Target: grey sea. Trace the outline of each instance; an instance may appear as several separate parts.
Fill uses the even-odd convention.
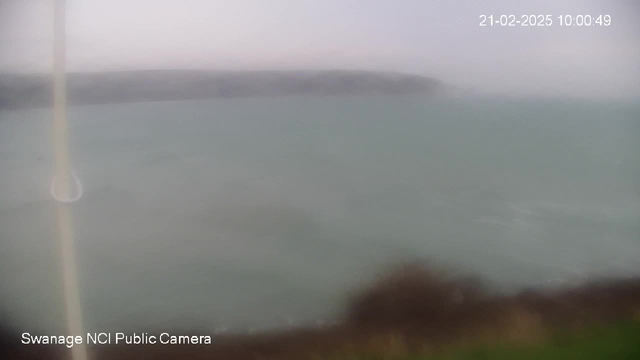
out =
[[[217,329],[255,329],[330,321],[339,316],[347,296],[389,264],[406,259],[427,259],[460,272],[476,274],[506,292],[526,286],[576,282],[593,276],[627,276],[640,274],[640,104],[628,102],[501,98],[431,99],[415,96],[363,97],[293,97],[141,103],[75,107],[69,110],[71,152],[74,169],[84,184],[84,197],[73,206],[79,279],[85,326],[92,331],[159,330],[178,328]],[[65,321],[59,251],[56,238],[55,205],[49,193],[52,171],[50,110],[0,111],[0,301],[2,316],[28,330],[57,331]]]

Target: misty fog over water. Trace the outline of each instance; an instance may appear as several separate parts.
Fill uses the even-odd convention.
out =
[[[592,275],[631,275],[640,272],[638,239],[640,219],[638,147],[640,109],[636,103],[595,104],[577,101],[495,99],[432,99],[419,96],[341,96],[187,101],[74,107],[69,114],[75,169],[86,185],[84,199],[74,206],[81,293],[87,326],[95,329],[193,324],[244,328],[331,319],[336,316],[348,292],[392,261],[422,257],[482,276],[501,288],[512,289],[527,285],[541,286],[558,279],[579,282]],[[46,109],[0,113],[0,166],[4,169],[0,185],[0,215],[2,300],[17,321],[41,328],[54,328],[62,323],[57,257],[54,214],[47,183],[51,170]]]
[[[84,186],[84,195],[71,208],[81,305],[77,309],[88,332],[161,329],[249,329],[323,323],[338,318],[348,295],[393,262],[425,258],[459,272],[476,274],[500,291],[574,285],[591,278],[638,276],[640,271],[640,5],[635,1],[433,1],[411,0],[239,1],[67,0],[63,10],[65,48],[58,53],[67,80],[68,134],[53,125],[53,0],[0,1],[0,323],[35,331],[65,333],[65,298],[62,264],[72,263],[60,257],[58,207],[51,195],[54,143],[68,136],[70,164]],[[481,26],[481,17],[530,16],[553,20],[545,26]],[[577,26],[576,16],[589,17],[592,26]]]

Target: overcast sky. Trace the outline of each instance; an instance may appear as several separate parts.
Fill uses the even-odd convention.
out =
[[[349,69],[390,70],[428,75],[459,86],[497,92],[552,95],[609,96],[640,94],[640,1],[576,0],[523,1],[345,0],[67,0],[68,70],[73,71],[89,71],[139,69]],[[0,0],[0,72],[50,72],[52,43],[52,0]],[[554,15],[552,27],[479,27],[479,17],[483,15]],[[611,15],[612,22],[610,27],[560,27],[557,15]]]

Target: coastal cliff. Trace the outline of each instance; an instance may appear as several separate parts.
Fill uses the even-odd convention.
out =
[[[422,76],[379,72],[335,70],[315,71],[207,71],[185,70],[146,70],[91,73],[69,73],[67,77],[68,100],[71,105],[100,104],[132,102],[183,100],[194,99],[305,95],[376,95],[421,94],[435,95],[443,91],[444,86],[440,81]],[[51,76],[47,74],[0,74],[0,109],[12,109],[46,107],[51,105]]]

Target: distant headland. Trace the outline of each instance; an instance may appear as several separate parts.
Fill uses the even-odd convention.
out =
[[[71,105],[106,104],[113,103],[223,98],[304,95],[379,95],[420,94],[435,95],[443,92],[445,87],[439,80],[422,76],[388,72],[380,72],[341,70],[277,71],[212,71],[190,70],[143,70],[145,71],[89,72],[69,73],[67,77],[68,100]],[[47,107],[51,105],[51,76],[44,74],[0,74],[0,109],[14,109]]]

